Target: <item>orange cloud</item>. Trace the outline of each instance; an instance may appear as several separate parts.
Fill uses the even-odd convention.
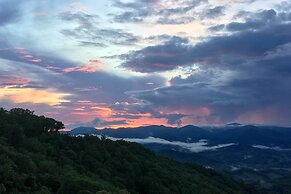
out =
[[[113,110],[107,107],[93,106],[95,107],[91,107],[92,112],[93,112],[99,116],[99,118],[105,119],[106,118],[110,117],[114,112]]]
[[[64,102],[70,102],[64,98],[69,95],[71,94],[60,93],[50,90],[39,89],[29,88],[21,88],[3,87],[5,88],[0,88],[0,100],[7,100],[11,101],[16,104],[25,103],[42,104],[46,104],[52,106],[58,105]]]

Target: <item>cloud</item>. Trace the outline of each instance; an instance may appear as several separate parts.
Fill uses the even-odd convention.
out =
[[[17,75],[12,76],[5,74],[4,74],[0,72],[0,86],[23,86],[29,84],[30,81],[29,80]]]
[[[93,15],[82,12],[72,12],[64,12],[60,14],[60,19],[66,22],[77,23],[78,26],[70,29],[65,29],[61,30],[62,34],[68,37],[71,37],[75,39],[83,46],[92,46],[105,47],[112,44],[126,46],[131,45],[135,45],[139,41],[140,37],[128,32],[126,32],[120,29],[102,28],[98,22],[99,17],[97,15]]]
[[[126,55],[123,55],[122,58],[125,62],[121,66],[134,71],[146,73],[167,71],[176,69],[180,66],[191,66],[195,64],[208,66],[215,65],[226,66],[231,64],[235,69],[236,64],[242,63],[240,62],[255,57],[262,57],[267,52],[283,44],[288,43],[291,39],[290,31],[291,27],[290,22],[268,26],[264,29],[257,31],[243,31],[230,35],[210,37],[205,41],[200,42],[195,45],[185,43],[185,40],[175,38],[175,41],[170,41],[160,45],[146,47],[140,50],[134,51]]]
[[[21,2],[2,0],[0,4],[0,36],[0,87],[11,91],[1,98],[1,105],[12,107],[13,101],[26,108],[30,108],[50,114],[55,114],[56,118],[69,123],[85,122],[98,118],[108,122],[127,120],[126,126],[153,124],[177,125],[193,123],[216,123],[237,121],[253,121],[289,124],[290,106],[290,55],[291,29],[289,3],[269,7],[267,10],[234,12],[233,3],[240,3],[235,5],[238,9],[248,7],[252,1],[234,0],[236,1],[225,0],[214,3],[200,0],[149,0],[114,1],[114,8],[107,12],[104,1],[97,6],[90,1],[81,3],[62,1],[25,1]],[[210,37],[206,32],[205,37],[197,38],[200,34],[200,28],[207,28],[213,24]],[[14,94],[16,89],[29,100],[24,100]],[[92,58],[103,59],[95,64],[87,61]],[[33,94],[46,101],[41,103],[33,99]],[[177,36],[171,36],[178,30],[186,32]],[[120,55],[129,49],[137,49],[124,55]],[[123,69],[117,67],[121,60]],[[252,4],[252,10],[256,9],[256,4]],[[92,51],[92,47],[103,47]],[[113,55],[104,59],[102,55]],[[46,97],[51,97],[56,100],[47,100]],[[142,73],[130,73],[129,70]],[[68,96],[59,96],[62,94],[71,94]],[[148,25],[137,25],[141,22]],[[145,30],[149,26],[152,30]],[[14,97],[9,99],[8,94]],[[178,26],[175,24],[188,24]],[[199,30],[195,31],[198,24]]]
[[[291,14],[289,11],[280,11],[273,9],[269,9],[267,10],[260,10],[257,12],[242,11],[237,14],[234,16],[234,20],[241,20],[239,21],[234,21],[227,24],[222,24],[216,25],[209,27],[209,30],[214,31],[224,31],[233,32],[250,31],[261,30],[271,25],[275,25],[286,22],[286,23],[290,22]]]
[[[208,151],[215,151],[215,150],[231,146],[235,145],[237,145],[233,143],[227,144],[221,144],[213,146],[208,146],[208,144],[206,140],[200,140],[199,142],[193,143],[187,143],[183,142],[175,141],[172,142],[167,140],[153,137],[149,137],[145,139],[127,138],[120,138],[106,137],[109,139],[114,141],[121,140],[130,142],[134,142],[142,144],[160,144],[177,147],[182,148],[184,151],[196,153]]]
[[[155,106],[151,103],[145,103],[142,98],[138,98],[143,101],[139,101],[134,103],[127,103],[129,102],[123,103],[116,103],[110,106],[110,108],[119,114],[112,116],[115,117],[120,117],[128,119],[152,118],[153,119],[162,119],[166,120],[167,124],[172,126],[174,125],[179,127],[183,124],[182,122],[182,118],[186,117],[188,115],[173,112],[173,113],[168,112],[168,111],[165,113],[158,110],[159,106]],[[136,98],[136,96],[134,96],[132,92],[127,92],[130,96]]]
[[[284,18],[283,14],[285,15],[285,13],[277,13],[274,9],[269,9],[271,10],[263,10],[255,13],[251,12],[241,12],[235,17],[242,18],[246,21],[242,22],[232,22],[226,25],[226,30],[231,31],[237,31],[254,30],[258,30],[262,28],[266,27],[267,24],[274,24],[282,22],[286,20],[286,18]]]
[[[64,99],[71,94],[69,94],[59,93],[55,91],[39,89],[29,88],[22,88],[4,87],[0,87],[0,100],[7,100],[12,102],[15,104],[31,103],[38,104],[46,104],[52,106],[60,105],[61,103],[68,102],[70,101]]]
[[[195,67],[197,69],[182,76],[173,77],[170,81],[170,86],[157,88],[153,90],[143,90],[127,93],[133,97],[156,109],[176,110],[185,115],[193,115],[186,118],[192,117],[192,122],[205,123],[225,123],[234,121],[249,122],[255,122],[291,125],[287,115],[291,114],[288,100],[291,98],[291,93],[289,88],[291,67],[290,65],[291,19],[287,17],[288,13],[276,12],[272,10],[264,10],[254,13],[244,14],[246,27],[241,28],[237,31],[207,38],[193,45],[188,41],[177,38],[159,45],[146,47],[122,56],[124,60],[123,67],[138,72],[147,73],[173,71]],[[265,21],[254,27],[250,27],[252,21]]]
[[[172,125],[176,125],[177,127],[181,127],[182,125],[182,121],[181,119],[187,115],[181,114],[166,114],[156,113],[152,116],[155,118],[163,118],[167,119],[167,124]]]
[[[133,97],[141,100],[147,102],[156,109],[160,109],[175,110],[179,112],[184,114],[182,118],[186,116],[193,118],[192,122],[201,122],[199,117],[206,120],[210,123],[216,123],[217,116],[219,118],[219,122],[224,122],[236,119],[238,109],[240,105],[244,103],[244,99],[228,93],[227,91],[221,91],[214,87],[208,83],[188,83],[188,84],[169,86],[171,87],[163,87],[153,90],[132,92],[131,94]],[[243,112],[243,109],[238,110]]]
[[[217,25],[216,25],[208,27],[208,30],[211,32],[216,32],[223,31],[225,27],[225,24],[219,24]]]
[[[128,100],[128,95],[126,95],[126,92],[132,90],[144,89],[158,87],[164,85],[165,79],[160,76],[156,75],[150,75],[141,77],[137,76],[126,78],[103,71],[98,71],[94,73],[90,73],[78,71],[72,71],[74,72],[67,73],[65,77],[70,81],[66,84],[60,89],[67,91],[73,91],[76,93],[75,98],[87,98],[84,100],[89,100],[97,102],[104,102],[111,103],[120,102],[124,102]],[[153,85],[149,85],[145,83],[151,82],[156,83]]]
[[[290,75],[291,70],[289,63],[291,57],[289,52],[290,46],[289,44],[275,48],[274,52],[270,52],[265,56],[255,60],[249,60],[233,70],[230,68],[226,70],[224,65],[221,70],[219,67],[211,68],[201,68],[185,78],[178,76],[173,78],[170,82],[171,86],[157,88],[153,90],[139,91],[128,93],[133,97],[142,101],[157,109],[167,108],[169,110],[175,110],[188,115],[192,115],[193,122],[216,123],[227,123],[236,120],[242,122],[255,122],[290,125],[289,117],[290,113],[289,99],[291,98],[291,93],[289,89],[289,83],[291,82]],[[260,119],[257,115],[261,115]]]
[[[206,9],[206,11],[202,14],[201,14],[200,18],[205,19],[205,18],[210,19],[216,18],[221,16],[224,15],[224,10],[225,12],[226,8],[225,6],[217,6],[215,7]]]
[[[282,148],[277,146],[273,147],[270,147],[262,145],[253,145],[252,147],[259,149],[267,150],[282,151],[291,151],[291,149]]]
[[[17,21],[21,18],[20,2],[16,0],[2,0],[0,3],[0,26],[2,26],[8,24],[13,23]]]
[[[86,123],[79,123],[73,124],[68,126],[68,128],[73,129],[79,127],[92,127],[97,129],[98,128],[110,127],[121,126],[127,124],[126,121],[127,120],[118,120],[108,121],[98,118],[95,119],[90,122]]]
[[[66,73],[68,73],[76,71],[92,73],[99,71],[105,68],[105,66],[102,62],[98,60],[93,60],[95,61],[91,61],[87,64],[83,66],[82,65],[70,68],[67,68],[63,70]]]
[[[148,19],[154,19],[154,22],[162,24],[178,24],[189,23],[195,20],[193,12],[195,8],[202,4],[207,4],[209,1],[195,0],[183,0],[175,1],[155,0],[145,1],[147,0],[129,2],[125,2],[118,0],[116,0],[113,6],[117,7],[123,10],[121,13],[113,15],[115,20],[113,21],[123,23],[132,22],[136,23],[143,22]]]
[[[36,109],[42,114],[46,113],[66,123],[71,123],[96,118],[100,115],[102,120],[124,120],[123,115],[113,118],[112,114],[104,115],[105,109],[116,102],[131,101],[126,94],[127,91],[141,89],[149,89],[162,86],[166,82],[165,78],[158,75],[137,76],[123,77],[110,72],[105,72],[107,70],[97,71],[103,68],[101,62],[93,60],[86,65],[81,66],[77,63],[58,56],[54,53],[48,54],[39,50],[36,55],[26,49],[22,48],[15,49],[10,47],[0,50],[0,58],[5,58],[0,60],[1,65],[0,76],[0,87],[5,88],[5,92],[2,92],[3,95],[0,100],[3,106],[8,107],[13,107],[10,103],[18,104],[25,108]],[[34,56],[41,56],[43,62],[35,64],[25,59],[30,59]],[[104,108],[99,110],[91,109],[97,106]],[[137,121],[133,119],[128,119],[132,124]],[[67,96],[56,96],[60,94],[72,94]],[[78,103],[82,101],[90,101],[90,103]],[[105,103],[102,107],[97,104]],[[138,122],[142,124],[141,119]],[[7,92],[7,87],[10,87]]]
[[[10,39],[0,38],[0,42],[2,46],[0,49],[0,59],[3,59],[9,61],[13,61],[13,62],[26,64],[26,66],[30,66],[30,65],[35,68],[40,67],[37,69],[41,69],[40,68],[53,70],[56,72],[61,72],[62,69],[69,68],[70,65],[73,65],[77,63],[72,60],[68,59],[65,59],[57,54],[58,53],[53,53],[46,51],[40,49],[38,50],[22,47],[17,47],[13,46],[13,43],[11,43],[12,39]],[[27,46],[30,47],[30,45]]]

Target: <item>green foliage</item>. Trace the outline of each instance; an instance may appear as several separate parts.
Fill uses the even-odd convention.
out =
[[[189,194],[193,193],[202,194],[223,194],[234,193],[238,194],[257,193],[261,193],[251,188],[237,182],[230,178],[219,174],[211,170],[207,170],[199,166],[182,164],[165,158],[158,157],[138,144],[121,141],[109,141],[105,136],[100,139],[96,137],[89,136],[83,137],[73,137],[59,134],[57,131],[63,127],[62,123],[49,118],[36,116],[32,111],[20,109],[13,109],[9,111],[0,108],[0,193],[48,193],[71,194],[88,194],[92,193],[103,194],[127,194],[132,193],[149,194],[153,193],[162,194],[169,194],[173,193]]]
[[[0,133],[5,136],[10,138],[12,142],[10,143],[20,143],[24,142],[23,136],[25,135],[29,137],[33,137],[41,135],[41,134],[51,132],[49,133],[57,132],[64,127],[63,123],[62,123],[51,118],[47,118],[43,116],[38,116],[34,115],[34,112],[26,109],[15,108],[8,111],[0,107]]]

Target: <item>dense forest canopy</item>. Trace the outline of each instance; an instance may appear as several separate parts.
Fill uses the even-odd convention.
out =
[[[27,109],[15,108],[8,111],[2,108],[0,108],[0,126],[1,134],[13,133],[16,131],[23,130],[23,133],[28,136],[37,136],[44,133],[51,132],[56,132],[59,130],[64,128],[64,124],[51,118],[47,118],[43,116],[38,116],[34,114],[34,112]]]
[[[230,178],[199,166],[187,164],[182,164],[162,157],[158,157],[138,144],[121,141],[111,141],[105,138],[101,139],[92,136],[78,137],[74,137],[59,134],[58,130],[64,127],[62,123],[53,119],[35,115],[33,111],[21,109],[11,109],[10,111],[0,108],[0,193],[58,193],[63,194],[100,193],[139,193],[143,194],[154,193],[168,194],[173,193],[189,194],[193,193],[202,194],[223,194],[234,193],[238,194],[257,193],[261,193],[253,189],[253,188],[237,182]]]

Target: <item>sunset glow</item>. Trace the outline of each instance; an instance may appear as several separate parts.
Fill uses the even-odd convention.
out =
[[[40,114],[50,115],[64,122],[68,127],[86,125],[98,128],[110,127],[114,128],[153,125],[180,126],[192,124],[198,125],[219,124],[234,122],[272,124],[291,125],[290,117],[291,113],[290,69],[291,49],[291,4],[286,1],[263,0],[247,1],[211,0],[207,1],[191,0],[156,0],[150,1],[128,0],[73,1],[61,0],[54,2],[46,1],[31,1],[1,0],[0,5],[6,7],[0,10],[0,107],[21,107],[33,109]]]
[[[60,105],[61,103],[70,102],[69,100],[65,100],[65,97],[70,95],[68,94],[59,93],[48,90],[41,90],[29,88],[17,88],[3,87],[5,88],[0,88],[0,100],[7,100],[12,102],[13,103],[18,104],[27,103],[42,104],[46,104],[51,106]]]

